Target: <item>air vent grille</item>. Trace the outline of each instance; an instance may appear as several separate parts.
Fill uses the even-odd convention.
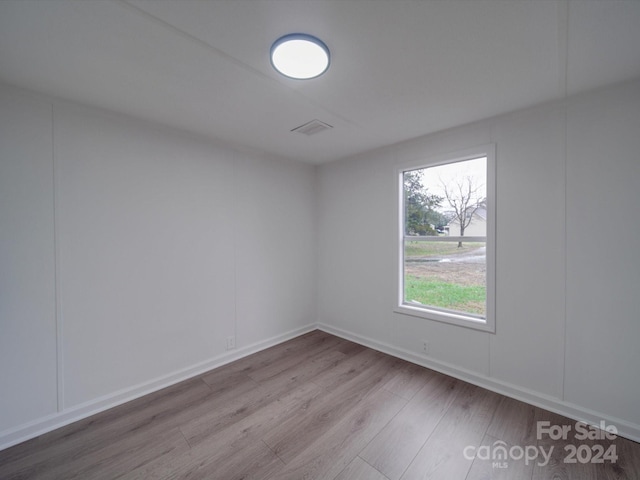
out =
[[[291,132],[300,133],[310,136],[332,128],[334,127],[315,118],[314,120],[299,126],[291,130]]]

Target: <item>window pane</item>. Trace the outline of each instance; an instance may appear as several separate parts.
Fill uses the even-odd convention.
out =
[[[404,302],[414,305],[423,305],[485,317],[486,313],[486,242],[462,242],[462,246],[458,248],[458,242],[448,242],[412,241],[406,238],[404,246]]]
[[[396,313],[404,314],[495,333],[495,145],[487,145],[425,159],[423,165],[415,164],[398,170],[399,201],[398,262]]]

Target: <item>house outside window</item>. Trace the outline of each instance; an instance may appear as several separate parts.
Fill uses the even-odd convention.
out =
[[[491,332],[495,332],[495,146],[489,145],[426,160],[400,168],[397,173],[398,196],[397,291],[396,312]]]

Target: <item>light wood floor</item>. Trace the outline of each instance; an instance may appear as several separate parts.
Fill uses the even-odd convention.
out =
[[[577,441],[571,433],[566,441],[550,441],[547,435],[537,439],[536,422],[549,420],[550,424],[576,426],[573,421],[316,330],[259,353],[0,452],[0,478],[75,479],[272,479],[401,480],[418,479],[472,480],[496,478],[507,479],[640,479],[640,445],[624,439]],[[615,463],[564,463],[572,448],[585,444],[580,450],[581,460],[614,445],[618,458]],[[501,446],[511,453],[505,461],[471,459],[475,451],[489,456]],[[515,458],[525,449],[538,452],[539,458],[529,461]],[[539,448],[547,452],[554,447],[546,466]]]

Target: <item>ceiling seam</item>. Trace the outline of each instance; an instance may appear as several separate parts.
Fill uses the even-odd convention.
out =
[[[211,50],[216,54],[221,56],[232,63],[240,67],[264,78],[269,78],[258,70],[215,47],[195,36],[185,31],[180,29],[152,14],[130,3],[126,0],[111,0],[129,9],[170,30],[175,34],[199,45],[207,50]]]
[[[138,7],[130,3],[126,0],[112,0],[113,2],[131,10],[139,15],[143,16],[186,40],[193,42],[201,47],[218,55],[237,66],[268,81],[279,88],[285,89],[303,99],[314,107],[320,109],[326,113],[335,117],[352,126],[357,128],[368,135],[375,136],[359,124],[321,105],[311,98],[303,94],[297,90],[291,89],[260,71],[199,38]]]
[[[562,99],[566,99],[568,94],[568,54],[569,32],[569,0],[561,0],[558,4],[558,55],[559,81],[560,95]]]

